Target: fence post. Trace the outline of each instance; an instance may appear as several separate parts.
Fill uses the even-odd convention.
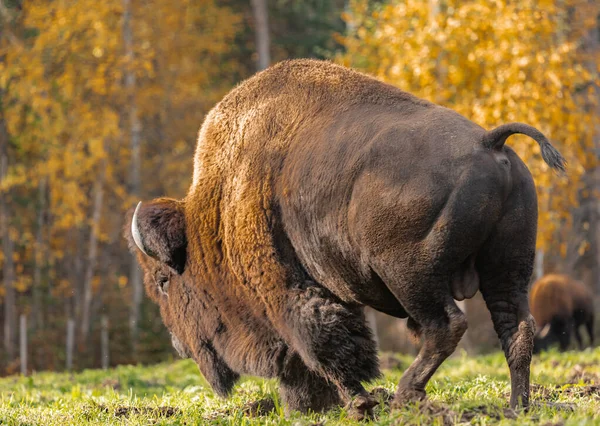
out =
[[[67,329],[66,352],[66,368],[69,372],[72,369],[74,342],[75,324],[73,319],[69,318],[67,322]]]
[[[104,370],[108,369],[109,363],[109,328],[108,319],[106,315],[102,315],[101,320],[101,347],[102,367]]]
[[[20,316],[20,354],[21,374],[26,377],[27,374],[27,320],[26,315],[22,314]]]

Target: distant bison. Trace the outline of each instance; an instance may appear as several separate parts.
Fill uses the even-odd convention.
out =
[[[348,403],[352,416],[362,418],[377,403],[360,384],[380,375],[375,344],[362,312],[365,305],[398,318],[408,318],[409,327],[423,338],[420,354],[401,378],[393,404],[425,398],[425,386],[440,364],[454,351],[468,324],[455,302],[482,292],[503,347],[511,373],[511,406],[528,405],[530,364],[535,326],[528,306],[528,283],[532,269],[536,239],[537,201],[533,180],[526,166],[504,142],[511,134],[523,133],[538,141],[543,159],[553,168],[563,170],[565,161],[538,130],[525,124],[512,123],[487,131],[460,115],[367,76],[332,63],[312,60],[294,60],[277,64],[235,87],[207,116],[199,132],[192,185],[183,200],[160,199],[138,204],[128,235],[144,271],[146,289],[151,289],[180,352],[194,358],[207,378],[222,395],[228,392],[240,373],[281,378],[283,399],[291,410],[325,409],[341,400]]]
[[[580,348],[583,349],[583,342],[579,330],[580,326],[585,325],[592,345],[594,341],[594,317],[593,294],[591,290],[581,282],[572,279],[566,275],[550,274],[541,278],[533,284],[530,294],[530,307],[537,326],[537,331],[534,341],[534,352],[545,350],[552,344],[558,342],[561,350],[566,350],[570,343],[572,333],[574,333]]]

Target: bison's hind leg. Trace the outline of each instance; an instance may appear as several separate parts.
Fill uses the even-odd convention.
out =
[[[571,335],[574,330],[580,345],[582,345],[581,337],[571,317],[565,319],[558,319],[553,321],[553,325],[552,329],[556,334],[559,345],[560,351],[567,351],[570,345],[571,341]]]
[[[534,345],[535,321],[530,313],[528,295],[528,284],[532,272],[535,253],[536,230],[535,215],[531,218],[531,213],[525,214],[518,210],[504,218],[498,225],[496,231],[481,249],[476,264],[481,277],[481,292],[491,315],[495,330],[500,340],[509,367],[511,380],[511,395],[510,402],[511,408],[521,405],[526,408],[529,403],[530,379],[530,367]],[[543,340],[539,340],[540,350],[544,345]],[[529,208],[535,213],[535,204]],[[554,323],[550,328],[553,333]]]
[[[575,322],[573,329],[573,333],[578,344],[580,350],[582,350],[584,349],[584,345],[582,337],[579,329],[580,325],[576,323]]]
[[[409,326],[412,332],[420,336],[422,344],[417,357],[404,373],[401,379],[392,406],[399,407],[408,402],[425,398],[425,388],[428,381],[445,359],[453,353],[467,328],[467,321],[465,315],[458,307],[447,290],[450,277],[446,279],[438,277],[429,279],[422,275],[409,282],[400,282],[390,275],[386,279],[386,283],[390,283],[390,288],[405,308],[410,316]]]
[[[594,348],[594,315],[591,315],[585,323],[585,326],[589,336],[590,346]]]
[[[511,408],[521,405],[526,408],[529,403],[529,391],[530,367],[534,345],[535,322],[529,311],[527,288],[529,273],[524,273],[520,277],[506,267],[504,271],[486,272],[482,273],[482,294],[491,315],[495,330],[500,340],[509,367],[511,380],[511,395],[510,402]],[[544,346],[544,342],[539,340],[541,350]]]

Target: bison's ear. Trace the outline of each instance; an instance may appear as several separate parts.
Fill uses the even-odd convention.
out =
[[[152,257],[169,266],[179,274],[184,272],[186,260],[186,250],[187,246],[185,216],[182,202],[171,199],[161,198],[145,203],[140,202],[133,213],[128,212],[125,231],[125,235],[132,251],[139,250],[148,256]]]

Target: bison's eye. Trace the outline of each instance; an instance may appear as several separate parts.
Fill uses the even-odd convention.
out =
[[[158,286],[160,291],[164,294],[167,295],[169,284],[169,276],[166,274],[159,273],[156,277],[156,282]]]

